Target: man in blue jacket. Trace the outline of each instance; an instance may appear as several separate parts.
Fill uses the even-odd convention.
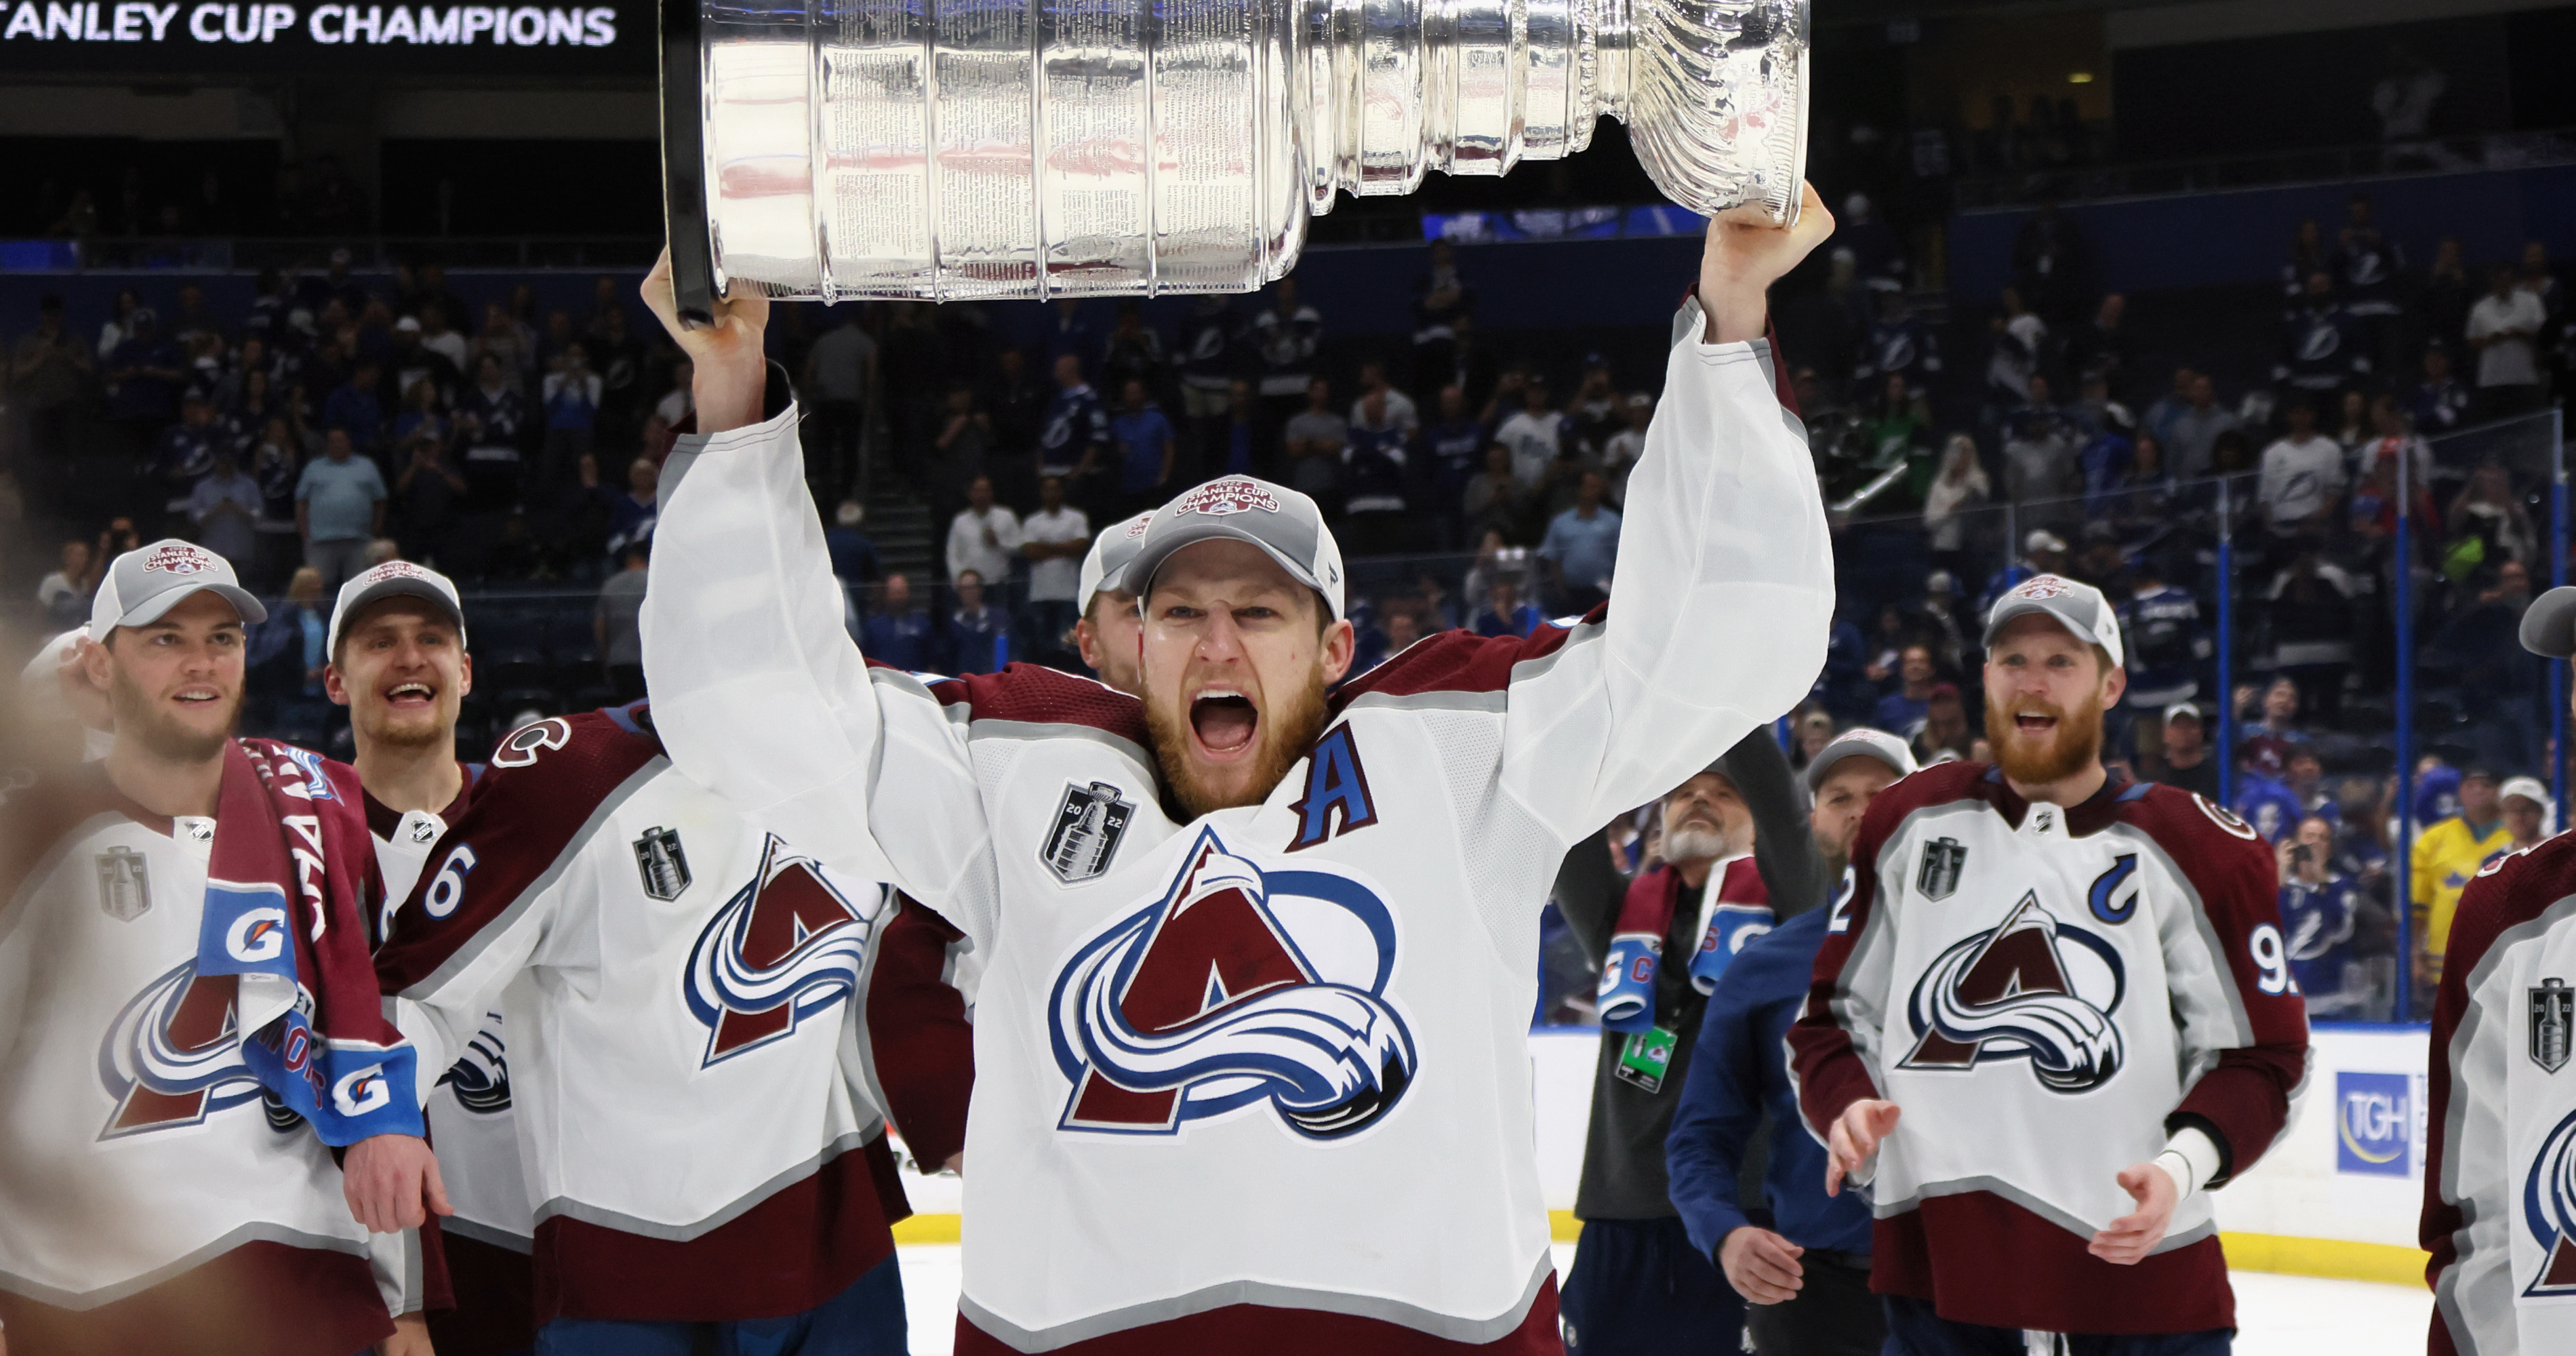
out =
[[[1707,1006],[1666,1142],[1669,1194],[1692,1244],[1715,1263],[1749,1303],[1747,1333],[1760,1356],[1876,1356],[1884,1340],[1883,1310],[1869,1291],[1872,1212],[1859,1193],[1824,1195],[1826,1153],[1805,1130],[1785,1062],[1785,1036],[1804,1003],[1832,911],[1817,901],[1773,898],[1778,925],[1746,946],[1722,974]],[[1915,769],[1904,741],[1877,730],[1854,729],[1838,737],[1812,760],[1807,773],[1817,880],[1841,880],[1864,812],[1878,792]]]

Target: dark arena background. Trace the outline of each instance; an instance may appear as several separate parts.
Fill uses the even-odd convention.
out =
[[[2170,694],[2112,712],[2108,757],[2236,808],[2268,839],[2308,842],[2362,897],[2347,936],[2312,939],[2343,983],[2306,995],[2317,1029],[2313,1091],[2290,1141],[2220,1201],[2249,1353],[2419,1351],[2425,1307],[2416,1237],[2434,896],[2460,889],[2461,781],[2485,776],[2559,820],[2568,782],[2567,674],[2516,645],[2523,605],[2569,573],[2564,406],[2576,382],[2576,5],[2494,0],[1815,0],[1809,173],[1839,229],[1771,298],[1779,351],[1834,526],[1840,601],[1828,662],[1778,732],[1798,764],[1849,725],[1894,730],[1924,758],[1982,758],[1978,625],[1985,603],[2039,569],[2102,585],[2130,620],[2130,690]],[[476,670],[459,745],[476,758],[525,720],[643,696],[633,591],[612,582],[650,559],[655,472],[691,411],[687,370],[636,294],[663,241],[655,12],[647,7],[0,0],[0,647],[14,669],[45,637],[85,623],[107,558],[162,535],[192,538],[232,560],[272,615],[253,631],[247,729],[347,757],[347,713],[322,693],[318,632],[337,581],[310,567],[297,486],[343,437],[383,482],[367,551],[435,565],[463,587]],[[1314,492],[1349,552],[1362,665],[1443,628],[1521,634],[1600,595],[1564,570],[1567,513],[1621,501],[1700,248],[1701,219],[1661,199],[1613,122],[1585,153],[1484,180],[1433,175],[1414,196],[1347,199],[1314,223],[1291,288],[1213,300],[781,304],[769,340],[805,402],[806,472],[862,649],[899,667],[959,674],[1026,660],[1080,670],[1062,600],[1031,596],[1031,563],[984,532],[1040,511],[1037,450],[1069,361],[1107,407],[1100,469],[1068,490],[1092,531],[1202,479],[1243,468]],[[1593,973],[1552,913],[1534,1028],[1543,1170],[1565,1240],[1594,1046]],[[906,1254],[918,1351],[948,1350],[956,1212],[954,1178],[917,1181]]]

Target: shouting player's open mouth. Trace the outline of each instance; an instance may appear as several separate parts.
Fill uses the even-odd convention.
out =
[[[1222,761],[1242,756],[1254,748],[1259,725],[1259,709],[1250,699],[1231,687],[1213,686],[1196,693],[1189,704],[1191,734],[1206,756]]]
[[[2060,716],[2052,709],[2025,709],[2014,712],[2014,723],[2017,730],[2043,738],[2053,735],[2060,722]]]
[[[186,705],[220,702],[224,696],[216,687],[200,684],[190,684],[180,688],[172,694],[172,701]]]

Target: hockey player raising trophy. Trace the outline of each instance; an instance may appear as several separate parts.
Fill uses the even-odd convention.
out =
[[[1997,762],[1937,765],[1887,788],[1867,810],[1817,958],[1808,1007],[1789,1035],[1803,1116],[1828,1147],[1827,1191],[1869,1188],[1875,1216],[1871,1288],[1886,1298],[1892,1350],[1910,1356],[2071,1349],[2108,1356],[2212,1356],[2229,1351],[2236,1314],[2208,1194],[2255,1163],[2281,1136],[2308,1069],[2307,1026],[2278,920],[2273,856],[2248,823],[2188,791],[2113,778],[2102,764],[2103,714],[2125,691],[2122,638],[2110,604],[2094,587],[2040,573],[1997,600],[1984,628],[1987,725]]]
[[[1341,552],[1312,500],[1279,484],[1233,475],[1186,492],[1154,513],[1113,588],[1140,608],[1141,698],[1026,664],[952,681],[869,664],[851,644],[798,449],[796,404],[761,352],[766,299],[737,296],[706,329],[680,325],[666,266],[647,279],[647,299],[694,362],[698,425],[665,467],[644,653],[661,739],[679,769],[836,867],[890,882],[956,924],[979,971],[959,1352],[1552,1352],[1559,1342],[1548,1224],[1536,1174],[1526,1033],[1546,883],[1569,844],[1692,775],[1801,695],[1823,656],[1833,591],[1824,512],[1766,340],[1766,290],[1832,229],[1811,191],[1793,227],[1732,213],[1712,223],[1696,290],[1678,317],[1663,400],[1630,486],[1616,604],[1524,638],[1432,637],[1338,690],[1354,656]]]

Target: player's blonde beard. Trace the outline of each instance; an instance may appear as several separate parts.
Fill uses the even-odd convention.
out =
[[[156,761],[174,764],[203,763],[219,756],[238,722],[245,694],[236,690],[218,731],[209,734],[177,721],[159,702],[148,699],[120,665],[113,666],[109,694],[118,738],[132,738]]]
[[[1260,710],[1255,736],[1258,743],[1249,778],[1239,793],[1226,793],[1205,783],[1187,758],[1191,733],[1187,708],[1174,713],[1166,703],[1147,699],[1142,704],[1155,755],[1174,799],[1191,820],[1220,809],[1261,804],[1295,765],[1310,752],[1327,724],[1325,671],[1319,658],[1308,681],[1287,697],[1279,709]]]
[[[452,741],[458,716],[451,688],[443,687],[430,707],[415,716],[409,713],[397,714],[378,699],[367,707],[363,723],[363,734],[370,744],[389,750],[413,750],[428,749]]]
[[[2074,776],[2098,761],[2103,735],[2103,703],[2098,687],[2071,710],[2029,699],[2019,699],[2008,708],[1988,698],[1986,726],[1998,765],[2009,780],[2029,785],[2055,783]],[[2048,744],[2034,751],[2026,748],[2025,738],[2015,726],[2014,715],[2019,712],[2056,717]]]

